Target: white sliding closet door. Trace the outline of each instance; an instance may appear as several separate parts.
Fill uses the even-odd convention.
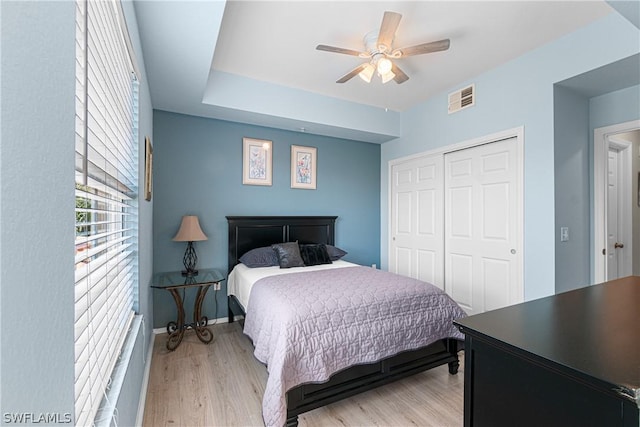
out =
[[[444,269],[443,246],[443,188],[442,184],[443,170],[443,155],[438,155],[415,158],[392,166],[391,173],[392,179],[390,262],[390,271],[431,283],[444,290],[443,273]]]
[[[444,159],[444,211],[445,237],[444,241],[445,273],[445,291],[470,314],[498,308],[522,301],[521,264],[520,245],[521,215],[519,211],[520,197],[518,147],[514,138],[504,140],[445,154]]]

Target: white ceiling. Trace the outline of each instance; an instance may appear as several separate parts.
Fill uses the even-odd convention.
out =
[[[233,94],[247,92],[249,86],[283,88],[353,103],[354,108],[364,105],[395,111],[404,111],[436,94],[457,88],[462,82],[554,40],[611,12],[611,7],[603,1],[454,1],[261,1],[135,1],[135,6],[147,75],[154,108],[188,114],[283,127],[283,118],[275,111],[246,112],[240,103],[232,105]],[[411,78],[400,86],[392,81],[384,85],[377,79],[368,84],[356,77],[341,85],[334,82],[362,62],[360,58],[315,50],[318,43],[364,51],[362,39],[367,32],[378,29],[386,9],[403,14],[393,47],[402,47],[448,38],[452,47],[447,51],[399,59],[398,64]],[[225,77],[224,86],[219,83],[221,75]]]
[[[249,78],[402,112],[433,95],[572,31],[609,12],[609,6],[601,2],[583,2],[519,1],[503,2],[467,1],[357,1],[353,2],[331,1],[318,2],[312,1],[232,1],[227,3],[212,65],[214,70],[241,75]],[[394,11],[403,14],[393,47],[403,47],[449,38],[452,46],[446,51],[401,59],[396,62],[411,78],[401,85],[391,82],[383,85],[378,78],[368,84],[357,77],[341,85],[334,81],[365,61],[357,57],[317,51],[315,45],[324,44],[364,51],[363,35],[379,28],[385,10]]]

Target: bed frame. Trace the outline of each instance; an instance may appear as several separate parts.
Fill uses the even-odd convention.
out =
[[[462,343],[455,339],[443,339],[420,349],[403,352],[374,363],[352,366],[333,375],[327,382],[320,384],[302,384],[287,391],[287,427],[297,426],[299,414],[303,413],[410,375],[448,363],[449,374],[456,374],[459,367],[458,351],[462,349]],[[237,263],[240,256],[251,249],[277,243],[296,241],[300,243],[322,243],[334,245],[336,216],[227,216],[229,232],[229,243],[228,264],[230,272]],[[229,298],[229,322],[233,322],[237,315],[244,316],[242,306],[232,294]]]

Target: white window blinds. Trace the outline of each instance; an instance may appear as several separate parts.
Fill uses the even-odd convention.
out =
[[[137,287],[137,193],[138,183],[137,84],[125,39],[126,34],[121,27],[120,5],[113,0],[77,0],[76,27],[76,185],[75,304],[75,425],[82,426],[92,425],[97,411],[104,396],[133,315],[134,297]]]

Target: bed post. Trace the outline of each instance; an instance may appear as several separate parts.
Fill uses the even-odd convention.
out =
[[[286,423],[286,427],[297,427],[298,425],[298,417],[297,415],[293,415],[293,416],[287,418]]]
[[[228,298],[228,322],[233,324],[236,315],[244,317],[245,315],[244,311],[235,296],[231,295]],[[243,326],[242,320],[240,325]]]
[[[453,338],[447,338],[447,350],[451,355],[455,357],[454,361],[448,363],[449,372],[452,376],[458,373],[459,365],[460,365],[458,353],[460,349],[459,345],[459,341]]]

